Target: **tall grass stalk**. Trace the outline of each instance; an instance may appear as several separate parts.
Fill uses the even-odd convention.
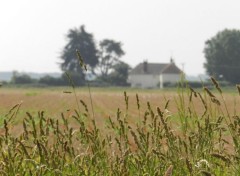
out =
[[[80,67],[85,71],[86,74],[88,70],[87,68],[87,65],[85,64],[83,59],[79,51],[80,50],[76,50],[77,58],[78,58]],[[95,119],[95,115],[94,111],[93,104],[92,96],[90,88],[89,82],[87,79],[87,85],[89,93],[89,97],[91,105],[92,115],[93,119]]]

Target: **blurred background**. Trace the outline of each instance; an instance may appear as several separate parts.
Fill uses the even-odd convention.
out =
[[[137,65],[146,61],[150,63],[168,63],[172,62],[185,73],[187,78],[192,81],[199,81],[199,75],[203,80],[209,75],[213,75],[220,79],[232,83],[237,83],[239,79],[238,75],[240,55],[237,50],[239,42],[238,38],[240,23],[239,1],[235,0],[228,1],[224,0],[198,1],[184,0],[180,1],[176,0],[130,0],[90,0],[86,1],[80,0],[44,0],[40,1],[22,0],[0,1],[0,82],[11,81],[17,83],[16,78],[20,77],[20,82],[37,82],[44,77],[41,83],[53,82],[63,77],[63,73],[67,71],[71,72],[73,78],[78,73],[76,80],[82,79],[78,85],[83,85],[84,80],[96,80],[110,84],[131,85],[128,81],[128,75]],[[72,59],[76,57],[75,49],[79,49],[88,68],[88,72],[84,73],[77,68],[77,62]],[[231,75],[236,75],[236,80],[228,80]],[[229,70],[233,70],[230,76],[226,74]],[[114,83],[108,80],[116,79],[118,83]],[[217,53],[219,50],[225,53]],[[225,63],[231,63],[227,67]],[[59,85],[64,84],[60,81]]]

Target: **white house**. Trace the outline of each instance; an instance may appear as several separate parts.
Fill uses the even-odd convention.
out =
[[[181,78],[182,72],[175,64],[171,59],[171,63],[149,63],[146,61],[137,65],[135,68],[133,68],[129,74],[128,82],[131,84],[131,87],[146,88],[159,88],[157,87],[163,88],[165,83],[177,83]]]

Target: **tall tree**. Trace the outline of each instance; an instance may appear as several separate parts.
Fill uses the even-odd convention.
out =
[[[99,52],[98,50],[99,62],[97,68],[97,72],[98,70],[103,78],[107,77],[111,70],[113,69],[114,65],[118,63],[119,62],[119,58],[125,54],[123,50],[122,49],[122,44],[113,40],[106,39],[102,41],[101,41],[99,45]]]
[[[79,29],[75,28],[76,29],[70,29],[67,35],[68,42],[64,48],[60,58],[64,61],[61,63],[61,67],[63,71],[66,71],[78,73],[83,75],[82,69],[80,68],[78,60],[76,54],[76,50],[80,51],[85,63],[86,64],[92,69],[97,65],[98,61],[96,45],[94,39],[93,35],[87,32],[86,31],[84,26],[82,24]]]
[[[213,37],[205,42],[204,55],[205,53],[206,62],[204,65],[208,74],[217,77],[221,76],[224,79],[232,83],[240,83],[240,31],[238,30],[230,30],[226,29],[220,32],[219,32]]]
[[[130,66],[129,65],[125,63],[120,61],[120,62],[115,65],[114,64],[113,70],[114,71],[109,74],[109,81],[112,85],[121,86],[127,86],[128,84],[127,82],[129,70],[130,70]]]

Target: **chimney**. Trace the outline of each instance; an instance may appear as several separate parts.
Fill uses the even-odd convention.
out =
[[[148,63],[146,59],[143,63],[143,69],[144,73],[147,73],[148,69]]]

